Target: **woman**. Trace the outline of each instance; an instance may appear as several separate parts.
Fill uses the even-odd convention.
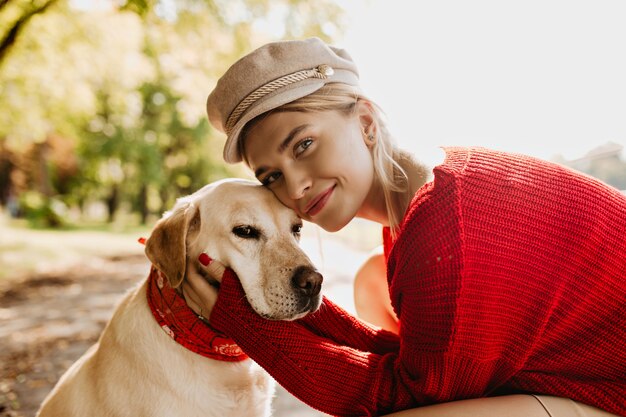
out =
[[[626,415],[626,199],[616,189],[557,165],[531,158],[483,149],[447,148],[445,162],[433,170],[434,180],[425,183],[426,171],[412,156],[394,146],[378,108],[359,92],[357,68],[345,51],[329,47],[318,39],[270,43],[236,62],[220,80],[208,100],[208,115],[214,126],[228,134],[223,156],[228,163],[244,161],[267,188],[303,218],[331,231],[339,230],[357,216],[383,225],[387,279],[399,334],[367,326],[326,299],[319,311],[295,322],[272,322],[258,317],[251,309],[234,274],[212,261],[208,272],[222,281],[218,298],[209,284],[194,280],[185,289],[189,304],[197,311],[212,309],[210,322],[233,338],[244,350],[290,392],[313,407],[334,415],[378,415],[412,409],[397,415],[540,415]],[[372,261],[380,271],[380,257]]]

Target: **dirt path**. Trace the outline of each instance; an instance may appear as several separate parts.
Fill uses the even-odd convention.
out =
[[[54,273],[36,274],[17,280],[2,281],[0,291],[0,417],[33,417],[41,402],[65,370],[95,342],[111,315],[114,307],[124,293],[146,277],[149,265],[143,254],[101,259],[89,259],[89,264],[80,264]],[[322,415],[299,402],[280,388],[274,403],[275,416],[313,417]]]
[[[145,277],[148,265],[144,255],[134,255],[129,257],[90,260],[90,265],[77,265],[63,271],[26,277],[18,281],[10,280],[0,288],[0,362],[2,366],[0,373],[0,416],[12,416],[29,417],[34,415],[42,400],[66,369],[90,346],[94,343],[111,315],[113,308],[122,295],[130,288]]]
[[[130,231],[121,233],[83,230],[66,231],[35,230],[8,224],[0,214],[0,417],[33,417],[41,402],[68,367],[96,341],[123,294],[146,277],[149,267],[141,245],[137,244],[137,237],[149,234],[147,230]],[[312,230],[304,234],[300,245],[324,274],[324,293],[348,311],[354,312],[352,297],[352,278],[356,269],[365,259],[371,239],[367,229],[355,229],[343,240]],[[322,417],[326,415],[311,409],[279,387],[273,403],[274,417]]]

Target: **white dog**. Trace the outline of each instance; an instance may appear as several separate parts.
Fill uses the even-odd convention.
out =
[[[149,277],[124,297],[99,339],[62,377],[43,403],[37,416],[91,417],[96,416],[144,416],[148,417],[269,416],[274,381],[226,337],[213,331],[202,317],[210,317],[210,311],[201,311],[201,317],[192,312],[177,289],[189,274],[203,274],[197,258],[204,251],[233,269],[239,277],[252,307],[260,314],[270,319],[293,320],[317,309],[321,302],[320,290],[322,278],[298,245],[301,221],[294,212],[282,205],[269,190],[252,182],[237,180],[227,180],[208,185],[197,192],[178,201],[175,207],[158,222],[146,244],[146,253],[153,266]]]

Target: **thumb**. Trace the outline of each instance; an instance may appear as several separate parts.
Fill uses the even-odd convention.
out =
[[[223,276],[226,269],[224,265],[220,262],[211,258],[205,253],[200,253],[198,260],[204,268],[203,268],[205,272],[207,272],[209,276],[219,282],[221,282]]]

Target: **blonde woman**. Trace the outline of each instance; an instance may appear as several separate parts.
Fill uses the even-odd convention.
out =
[[[427,171],[410,155],[394,146],[378,107],[359,90],[357,67],[345,51],[329,46],[317,39],[266,44],[235,63],[222,77],[208,99],[208,115],[214,126],[228,135],[224,151],[226,162],[244,161],[263,185],[303,218],[329,231],[338,231],[357,216],[382,224],[385,250],[362,268],[357,297],[369,297],[369,321],[378,321],[392,332],[368,325],[326,299],[317,312],[313,303],[300,305],[304,318],[291,322],[265,320],[253,312],[235,275],[204,254],[201,260],[210,275],[221,282],[219,292],[202,280],[193,280],[185,289],[189,305],[198,312],[211,310],[210,323],[230,336],[284,387],[307,404],[326,413],[343,416],[382,415],[393,413],[402,416],[593,416],[626,415],[626,198],[613,188],[562,167],[529,157],[477,148],[447,148],[445,161],[433,170],[433,180],[426,182]],[[293,284],[314,295],[320,290],[304,281]],[[389,284],[384,294],[381,283]]]

